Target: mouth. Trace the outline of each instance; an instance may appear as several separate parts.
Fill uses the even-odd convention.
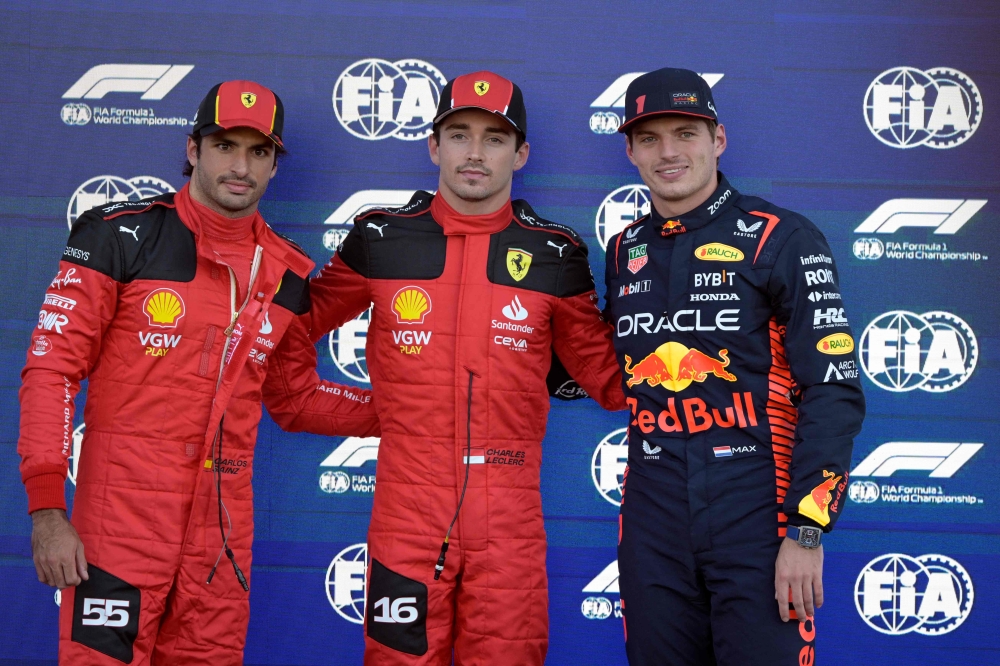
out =
[[[231,180],[224,180],[222,183],[231,194],[238,195],[248,194],[254,187],[245,181]]]
[[[657,176],[664,180],[671,181],[676,181],[686,174],[688,167],[686,166],[675,166],[657,169],[655,171]]]
[[[481,180],[489,177],[490,172],[474,168],[469,169],[463,169],[458,172],[464,178],[472,180]]]

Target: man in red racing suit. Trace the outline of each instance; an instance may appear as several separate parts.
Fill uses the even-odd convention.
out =
[[[584,243],[571,228],[541,220],[525,201],[510,201],[511,174],[528,159],[521,91],[508,80],[486,71],[453,79],[444,89],[429,147],[433,161],[440,166],[439,194],[417,193],[404,208],[363,213],[320,277],[311,280],[313,339],[317,339],[372,306],[366,356],[382,428],[373,512],[368,537],[369,565],[366,614],[366,664],[452,664],[486,664],[543,664],[548,640],[546,549],[539,485],[541,447],[550,400],[546,382],[553,349],[574,379],[607,410],[625,408],[608,325],[601,320]]]
[[[60,613],[59,664],[241,664],[249,612],[249,584],[253,530],[252,461],[262,401],[282,428],[345,435],[377,435],[379,425],[367,392],[321,382],[300,351],[312,345],[301,317],[309,311],[308,273],[314,265],[300,249],[271,230],[257,211],[257,202],[274,172],[283,116],[279,99],[268,89],[249,81],[232,81],[215,86],[203,104],[188,149],[192,179],[180,192],[138,202],[114,203],[85,213],[73,225],[57,274],[47,291],[22,375],[19,453],[34,526],[32,544],[40,580],[63,589]],[[64,487],[72,445],[74,397],[86,378],[90,378],[72,524],[66,521]],[[255,97],[249,108],[239,100],[244,94]],[[214,575],[225,554],[232,562]]]

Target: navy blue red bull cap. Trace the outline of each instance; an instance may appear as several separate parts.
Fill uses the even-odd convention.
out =
[[[452,113],[465,109],[477,108],[493,113],[503,118],[526,138],[526,110],[520,88],[511,81],[490,71],[480,71],[460,76],[448,82],[441,94],[436,116],[434,120],[435,126]]]
[[[691,70],[672,68],[663,68],[639,76],[630,83],[626,92],[625,111],[625,122],[619,127],[618,132],[626,132],[635,121],[668,114],[693,116],[719,122],[710,86],[700,75]]]
[[[220,83],[213,87],[202,101],[196,114],[193,133],[203,136],[222,130],[232,129],[238,127],[248,127],[259,131],[279,146],[283,146],[281,136],[283,129],[284,112],[281,100],[273,91],[255,82],[243,80],[236,80]]]

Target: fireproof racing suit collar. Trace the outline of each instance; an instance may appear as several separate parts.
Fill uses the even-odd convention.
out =
[[[659,214],[654,206],[650,206],[650,219],[654,226],[664,237],[701,228],[723,215],[733,204],[739,195],[721,172],[717,172],[719,184],[712,194],[703,202],[696,207],[681,216],[666,218]]]
[[[482,215],[464,215],[454,210],[445,200],[443,196],[436,194],[431,201],[430,211],[433,218],[444,230],[445,235],[493,234],[505,228],[513,220],[513,210],[510,199],[495,212]]]

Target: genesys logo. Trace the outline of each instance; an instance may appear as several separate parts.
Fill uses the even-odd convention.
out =
[[[894,392],[905,392],[917,389],[935,393],[953,390],[966,382],[975,370],[979,353],[978,342],[972,329],[964,320],[953,314],[941,311],[932,311],[921,314],[905,311],[892,311],[879,316],[867,326],[861,337],[859,345],[861,363],[866,376],[880,388]]]
[[[888,146],[903,149],[925,146],[937,149],[953,148],[969,140],[981,123],[983,115],[983,101],[978,88],[971,78],[958,70],[946,67],[936,67],[924,71],[911,67],[896,67],[880,73],[869,86],[865,95],[863,109],[866,123],[873,135]]]
[[[323,235],[323,241],[324,247],[331,252],[335,252],[346,237],[353,225],[355,218],[369,210],[377,208],[396,208],[405,206],[411,199],[417,190],[362,190],[352,194],[324,221],[324,225],[332,225],[332,228],[326,230]]]
[[[613,431],[603,438],[598,444],[593,453],[591,470],[593,483],[601,497],[615,506],[620,506],[623,492],[624,477],[628,459],[628,428],[621,428]]]
[[[339,370],[346,376],[358,382],[370,383],[367,367],[365,350],[371,315],[371,307],[364,312],[331,333],[328,339],[328,346],[332,360]]]
[[[646,72],[632,72],[620,76],[609,86],[591,103],[590,108],[595,109],[590,118],[590,129],[596,134],[615,134],[624,120],[623,111],[619,113],[618,109],[624,110],[626,92],[629,84]],[[714,87],[725,75],[720,73],[701,73],[700,76],[707,82],[710,87]]]
[[[954,631],[967,619],[973,608],[974,596],[973,582],[967,570],[953,558],[939,554],[927,554],[914,557],[898,553],[890,553],[874,558],[860,572],[855,585],[855,605],[860,616],[869,627],[881,633],[896,636],[914,632],[927,636],[938,636]]]
[[[430,135],[441,91],[448,82],[440,70],[430,63],[415,59],[405,59],[393,62],[377,58],[367,58],[353,63],[341,73],[334,86],[332,98],[335,114],[343,128],[358,139],[379,140],[391,137],[411,141],[423,139]]]
[[[933,231],[934,236],[940,237],[931,242],[912,242],[904,240],[893,240],[870,236],[856,239],[853,244],[854,255],[861,260],[877,260],[883,257],[900,260],[963,261],[985,261],[989,257],[975,251],[960,250],[949,246],[948,236],[954,235],[975,215],[985,206],[988,200],[972,199],[913,199],[905,198],[889,200],[880,206],[855,229],[855,233],[887,235],[914,228],[922,228]]]
[[[334,556],[327,570],[325,580],[326,594],[329,602],[338,615],[349,622],[360,625],[364,623],[364,614],[365,610],[367,573],[369,562],[367,543],[360,543],[346,547]]]
[[[622,618],[621,599],[609,599],[607,595],[619,595],[619,580],[618,561],[616,560],[608,565],[589,582],[583,587],[582,592],[588,595],[581,604],[581,612],[585,618],[592,620],[603,620],[611,617]]]
[[[633,184],[620,187],[608,194],[600,205],[595,220],[595,233],[602,248],[606,249],[608,241],[638,219],[649,214],[651,203],[649,189],[644,185]]]
[[[884,442],[865,457],[850,475],[853,480],[847,491],[852,502],[862,504],[916,504],[928,506],[980,505],[985,501],[976,494],[948,492],[940,485],[940,480],[952,478],[985,446],[981,443],[905,442]],[[898,474],[899,479],[883,480]]]
[[[116,203],[135,202],[148,198],[175,192],[175,188],[165,180],[151,176],[139,176],[127,179],[112,175],[103,175],[89,179],[77,188],[70,199],[67,211],[67,222],[70,229],[77,218],[90,209]]]
[[[103,64],[93,67],[81,76],[63,95],[64,100],[103,100],[107,94],[114,93],[113,98],[118,99],[117,94],[141,94],[140,99],[147,102],[145,106],[129,108],[118,106],[91,105],[85,102],[68,102],[62,108],[60,114],[62,121],[68,126],[82,126],[91,122],[102,125],[131,126],[186,126],[192,122],[184,117],[165,117],[157,116],[154,109],[147,103],[161,100],[193,70],[193,65]]]
[[[319,488],[323,493],[341,495],[350,492],[354,494],[370,494],[374,493],[376,476],[374,465],[367,465],[377,461],[380,437],[348,437],[342,442],[320,463]]]

